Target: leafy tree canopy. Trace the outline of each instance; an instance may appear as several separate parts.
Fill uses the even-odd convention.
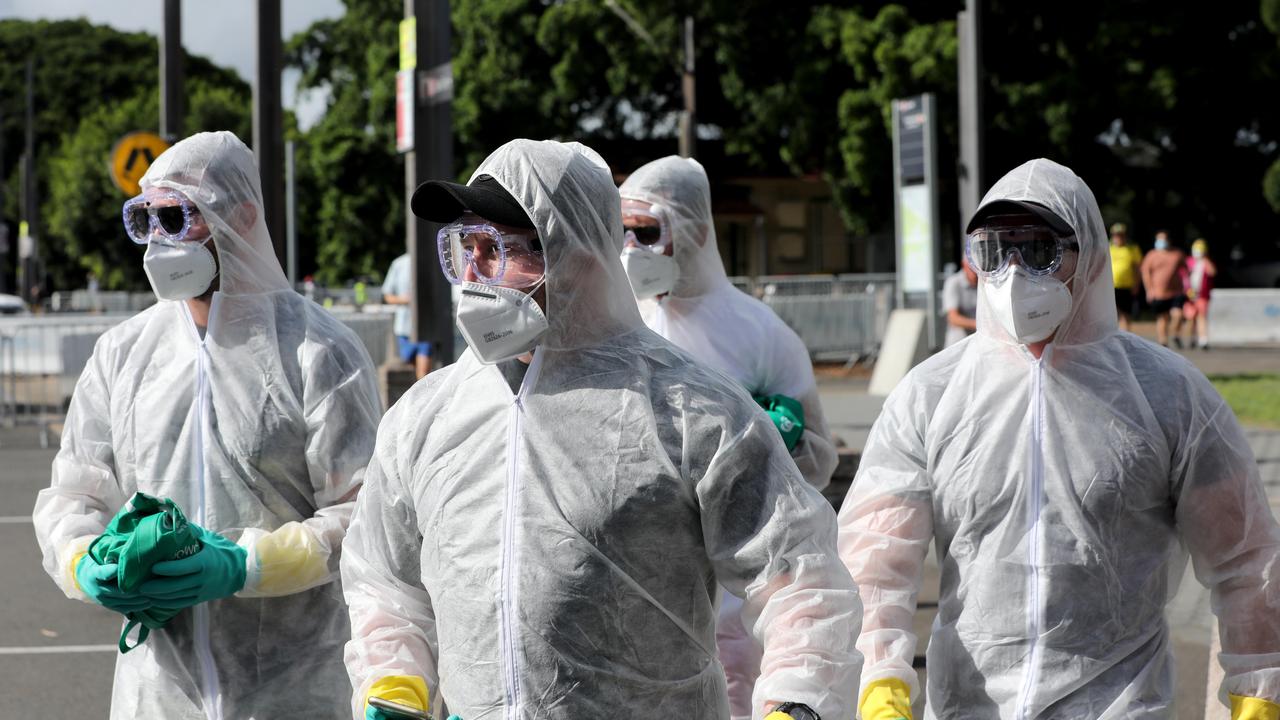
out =
[[[0,107],[5,151],[0,176],[4,183],[4,203],[0,211],[15,233],[19,214],[19,164],[25,136],[25,65],[28,58],[34,58],[35,135],[38,193],[41,208],[40,251],[54,288],[82,288],[87,271],[98,273],[104,288],[145,287],[140,260],[120,227],[120,205],[126,198],[110,183],[107,167],[110,151],[121,136],[133,130],[158,130],[158,47],[156,38],[143,33],[125,33],[82,20],[54,21],[1,20],[0,25]],[[231,70],[220,68],[200,56],[183,55],[187,85],[185,130],[229,129],[248,139],[250,96],[249,87]]]

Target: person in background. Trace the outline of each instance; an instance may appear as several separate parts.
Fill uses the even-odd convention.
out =
[[[398,352],[401,362],[414,365],[416,376],[419,380],[431,371],[432,346],[430,342],[415,342],[411,341],[412,321],[410,308],[412,297],[410,255],[406,253],[396,258],[389,268],[382,286],[383,303],[395,306],[393,330],[397,340]]]
[[[1186,291],[1186,301],[1182,308],[1182,315],[1187,322],[1187,347],[1198,347],[1203,350],[1209,350],[1208,321],[1208,309],[1217,271],[1216,266],[1208,256],[1208,246],[1205,238],[1199,238],[1191,244],[1191,256],[1187,258],[1181,271],[1183,285]],[[1172,329],[1172,335],[1176,337],[1180,335],[1180,321]],[[1196,344],[1192,342],[1192,331],[1196,333]]]
[[[703,166],[694,159],[668,155],[638,168],[619,188],[625,244],[620,258],[646,326],[702,362],[721,372],[750,392],[773,422],[804,479],[818,491],[827,486],[839,458],[823,414],[810,356],[801,338],[764,303],[734,288],[728,279],[719,252],[712,213],[710,183]],[[724,590],[716,630],[717,647],[726,672],[732,718],[749,720],[753,712],[752,693],[761,669],[762,648],[742,623],[743,600]]]
[[[1149,304],[1156,317],[1157,340],[1160,345],[1168,347],[1170,339],[1170,321],[1176,326],[1180,323],[1181,311],[1185,298],[1181,274],[1185,257],[1182,251],[1171,247],[1167,232],[1162,230],[1156,234],[1153,248],[1142,260],[1140,266],[1141,281]],[[1177,346],[1181,347],[1181,339],[1175,335],[1172,339]]]
[[[947,324],[944,347],[948,347],[962,340],[976,331],[977,287],[978,277],[966,259],[962,258],[961,269],[949,276],[944,283],[942,290],[942,307],[946,315]]]
[[[1109,247],[1117,313],[1120,330],[1129,331],[1131,316],[1136,314],[1137,294],[1141,288],[1141,276],[1139,272],[1143,258],[1141,249],[1127,241],[1127,227],[1122,223],[1114,223],[1110,229],[1111,243]]]

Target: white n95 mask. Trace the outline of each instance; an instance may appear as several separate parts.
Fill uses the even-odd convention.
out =
[[[544,313],[531,295],[545,282],[545,278],[531,288],[527,295],[524,291],[498,286],[467,282],[461,283],[461,294],[458,302],[456,322],[464,340],[482,363],[492,364],[513,358],[532,350],[549,327]]]
[[[1020,344],[1035,343],[1048,338],[1067,317],[1072,309],[1072,297],[1070,291],[1064,283],[1050,275],[1034,276],[1016,264],[1002,277],[985,279],[982,288],[994,316],[1005,330]]]
[[[185,242],[171,243],[152,241],[148,245],[144,258],[144,269],[156,296],[162,300],[186,300],[201,296],[209,289],[217,273],[217,265],[213,255],[204,242]]]
[[[636,299],[646,299],[670,292],[674,287],[677,275],[677,268],[673,257],[657,253],[644,248],[628,247],[622,253],[621,260]]]

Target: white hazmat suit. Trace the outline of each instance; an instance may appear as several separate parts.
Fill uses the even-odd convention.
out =
[[[276,260],[264,221],[258,175],[251,152],[230,132],[197,134],[171,147],[151,165],[141,185],[179,191],[195,203],[211,231],[219,263],[220,290],[213,292],[207,332],[198,331],[185,301],[163,301],[104,333],[74,391],[49,488],[40,492],[33,518],[46,569],[69,596],[85,599],[71,574],[71,565],[135,491],[174,499],[192,522],[232,539],[247,550],[247,584],[237,595],[185,609],[134,651],[117,657],[111,717],[226,720],[344,717],[347,691],[341,651],[350,629],[338,581],[339,550],[373,445],[380,411],[374,368],[358,337],[322,309],[291,290]]]
[[[832,719],[850,716],[860,663],[853,639],[861,612],[857,592],[836,557],[834,515],[822,497],[800,478],[776,429],[741,387],[702,366],[643,326],[619,259],[623,242],[619,198],[606,165],[594,152],[578,144],[516,140],[495,151],[475,173],[493,176],[525,209],[545,246],[548,329],[516,394],[498,366],[480,364],[469,349],[458,362],[419,381],[388,413],[344,549],[342,571],[354,628],[346,658],[355,690],[352,711],[361,718],[367,689],[383,676],[417,675],[465,720],[671,716],[727,719],[724,672],[716,657],[714,630],[719,582],[746,598],[746,614],[765,648],[764,670],[756,691],[756,715],[768,700],[806,703]]]
[[[650,162],[633,172],[618,190],[623,200],[638,200],[657,206],[670,234],[677,274],[672,293],[638,301],[642,317],[650,328],[702,362],[726,374],[756,396],[784,395],[799,401],[804,409],[804,432],[791,454],[806,481],[819,490],[827,486],[837,463],[837,452],[824,418],[810,357],[801,339],[767,305],[735,288],[729,281],[719,254],[712,215],[709,181],[704,169],[696,160],[672,156]],[[760,669],[761,651],[740,620],[741,601],[727,593],[723,599],[717,630],[717,644],[727,672],[732,713],[735,718],[751,716],[752,687]]]
[[[1259,483],[1257,466],[1233,413],[1198,370],[1178,355],[1117,329],[1106,232],[1094,197],[1083,181],[1064,166],[1040,158],[1014,169],[988,192],[981,207],[1000,200],[1030,201],[1048,208],[1074,228],[1079,247],[1070,311],[1039,360],[1003,330],[985,294],[979,293],[978,332],[914,368],[888,398],[870,436],[857,477],[840,514],[842,559],[862,586],[866,607],[859,647],[866,655],[863,685],[896,677],[918,694],[912,660],[916,644],[912,620],[927,544],[934,539],[942,572],[940,603],[927,651],[929,718],[1170,718],[1174,693],[1174,670],[1164,609],[1190,554],[1197,578],[1212,590],[1212,605],[1220,621],[1227,692],[1280,701],[1280,533]]]

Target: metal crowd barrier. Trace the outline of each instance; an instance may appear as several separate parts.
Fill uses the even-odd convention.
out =
[[[64,416],[68,399],[92,352],[94,344],[104,331],[131,316],[127,314],[109,315],[50,315],[35,317],[0,318],[0,422],[11,427],[16,424],[34,424],[40,426],[41,447],[48,447],[50,428]]]
[[[82,289],[78,290],[53,292],[44,304],[48,312],[64,313],[68,312],[83,313],[87,312],[111,314],[124,313],[136,313],[154,304],[157,300],[152,292],[96,291]]]
[[[103,333],[133,314],[102,315],[61,313],[0,319],[0,422],[9,427],[19,424],[39,426],[41,447],[48,447],[51,428],[63,420],[75,384],[93,352],[94,345]],[[334,313],[336,317],[355,332],[368,351],[376,367],[389,357],[393,321],[391,314],[361,313]]]
[[[877,355],[895,300],[895,274],[864,274],[738,277],[729,278],[735,287],[760,299],[799,335],[814,360],[843,360],[850,364]]]

